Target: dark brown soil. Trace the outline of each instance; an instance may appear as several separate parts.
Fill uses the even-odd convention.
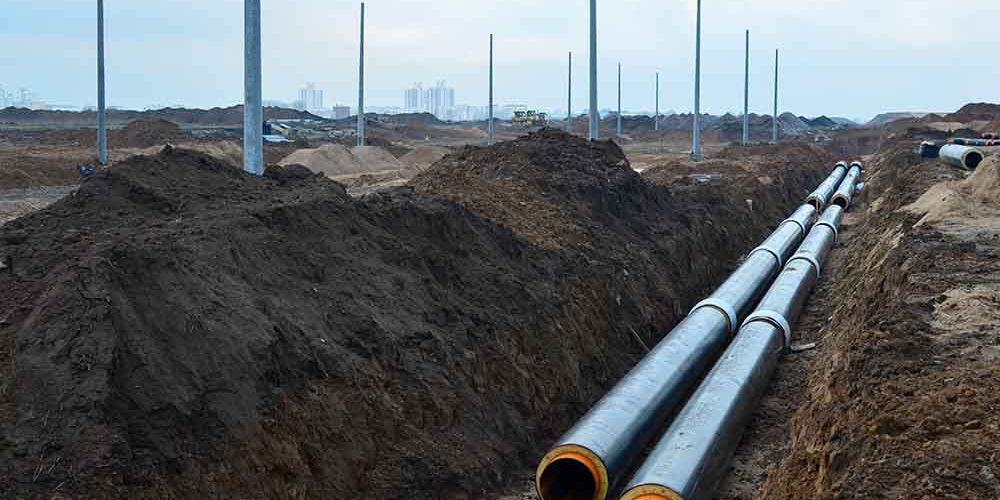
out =
[[[408,187],[352,200],[339,185],[292,166],[256,179],[204,155],[169,148],[158,156],[134,158],[85,181],[73,196],[0,228],[0,256],[11,259],[13,271],[0,272],[0,489],[14,498],[104,499],[307,498],[438,499],[479,498],[485,489],[507,486],[645,352],[639,340],[651,344],[729,271],[738,258],[779,219],[728,201],[713,188],[657,186],[632,171],[618,147],[549,131],[487,149],[469,148],[435,165]],[[826,167],[791,168],[787,180],[770,184],[771,199],[792,199],[818,182]]]

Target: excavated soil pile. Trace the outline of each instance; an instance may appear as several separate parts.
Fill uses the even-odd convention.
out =
[[[914,144],[895,147],[872,163],[866,190],[868,209],[845,251],[849,256],[841,281],[834,286],[835,309],[807,390],[805,403],[794,416],[791,454],[772,471],[764,487],[764,499],[945,498],[977,499],[1000,498],[1000,315],[1000,232],[980,230],[977,220],[996,215],[995,201],[979,195],[997,187],[995,164],[963,181],[964,173],[913,154]]]
[[[651,344],[729,270],[736,259],[778,221],[741,208],[701,202],[697,193],[652,185],[633,172],[618,147],[547,132],[487,149],[467,149],[421,174],[417,190],[398,189],[354,200],[337,184],[297,166],[270,170],[259,179],[199,153],[168,149],[156,156],[137,157],[86,180],[72,197],[0,228],[0,256],[13,265],[0,278],[0,489],[15,498],[109,498],[188,499],[222,498],[363,499],[479,498],[484,489],[506,485],[645,352],[640,342]],[[808,186],[775,183],[775,196]]]
[[[374,174],[401,170],[402,166],[396,158],[384,149],[374,146],[359,146],[350,149],[339,144],[324,144],[318,148],[298,150],[281,160],[279,164],[283,166],[299,164],[304,166],[314,172],[333,178],[363,174]]]
[[[109,135],[109,145],[113,148],[144,148],[163,145],[171,143],[175,144],[184,141],[189,141],[193,138],[177,125],[167,120],[157,118],[146,120],[138,120],[130,122],[122,129],[111,131]]]

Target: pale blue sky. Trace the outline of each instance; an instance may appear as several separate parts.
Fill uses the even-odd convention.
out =
[[[703,67],[703,109],[714,114],[742,109],[743,29],[752,30],[751,111],[769,113],[774,47],[782,48],[782,109],[808,115],[824,114],[867,118],[884,111],[952,110],[969,101],[1000,101],[1000,70],[995,64],[996,20],[1000,18],[1000,2],[981,0],[928,1],[832,0],[704,0]],[[368,7],[368,102],[374,105],[401,105],[403,89],[414,81],[449,80],[461,103],[485,105],[488,33],[497,35],[497,101],[543,108],[565,108],[566,52],[575,51],[575,108],[583,108],[586,92],[587,0],[369,0]],[[106,0],[109,93],[111,105],[129,107],[182,104],[203,107],[234,104],[242,100],[242,0]],[[695,0],[599,0],[601,107],[615,105],[615,64],[624,62],[625,109],[652,109],[654,72],[661,71],[661,109],[691,110]],[[95,103],[95,0],[3,0],[0,10],[0,84],[8,89],[27,86],[48,102],[84,105]],[[264,0],[264,97],[291,101],[302,84],[314,80],[326,93],[326,102],[356,102],[358,2],[337,0]]]

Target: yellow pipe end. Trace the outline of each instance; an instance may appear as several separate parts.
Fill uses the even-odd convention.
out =
[[[588,449],[577,445],[564,445],[555,448],[544,456],[536,471],[536,491],[542,500],[570,499],[577,500],[606,500],[610,486],[606,469],[601,458]],[[568,495],[563,490],[573,492]],[[577,463],[577,468],[571,465]]]
[[[638,486],[627,491],[620,497],[620,500],[685,500],[681,495],[669,488],[663,486],[647,484]]]

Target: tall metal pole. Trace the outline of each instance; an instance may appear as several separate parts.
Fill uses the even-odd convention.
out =
[[[573,117],[572,106],[572,53],[570,50],[569,54],[568,75],[568,89],[567,114],[566,133],[572,133],[572,121]]]
[[[659,131],[659,124],[660,110],[659,112],[660,99],[659,84],[660,76],[659,72],[656,72],[655,91],[655,104],[654,127],[654,131]]]
[[[245,0],[245,92],[244,115],[244,170],[255,175],[263,175],[263,119],[262,96],[261,41],[261,0]]]
[[[357,133],[357,146],[363,146],[366,144],[365,137],[365,130],[366,126],[364,104],[364,64],[365,60],[364,56],[365,36],[365,3],[361,2],[360,27],[360,45],[359,68],[359,94]]]
[[[617,136],[621,137],[623,132],[622,127],[622,66],[619,61],[618,68],[618,100],[617,123]]]
[[[700,127],[700,75],[701,33],[701,0],[697,0],[696,31],[695,82],[695,95],[693,125],[693,143],[691,157],[694,160],[700,160],[703,158],[701,146]]]
[[[488,145],[493,145],[495,141],[494,107],[494,35],[490,34],[489,74],[489,98],[488,121]]]
[[[590,92],[589,115],[589,140],[597,140],[599,135],[598,87],[597,72],[597,4],[596,0],[590,0]]]
[[[97,0],[97,7],[98,11],[97,18],[98,80],[98,108],[97,112],[98,126],[98,156],[100,164],[106,165],[108,161],[106,112],[105,89],[105,61],[104,38],[104,4],[103,0]]]
[[[775,51],[775,67],[774,90],[773,126],[772,142],[777,143],[778,141],[778,86],[779,82],[778,80],[779,72],[778,74],[779,52],[777,48]]]
[[[750,139],[749,128],[749,103],[749,52],[750,34],[749,30],[746,30],[745,66],[744,106],[743,123],[743,131],[742,142],[743,146],[748,145]]]

